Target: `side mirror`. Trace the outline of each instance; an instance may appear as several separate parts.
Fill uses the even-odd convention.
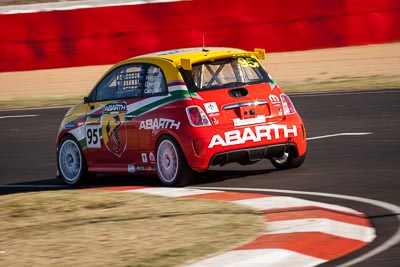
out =
[[[92,111],[94,108],[94,106],[89,103],[91,102],[90,99],[91,101],[90,97],[85,97],[83,98],[84,104],[88,104]]]

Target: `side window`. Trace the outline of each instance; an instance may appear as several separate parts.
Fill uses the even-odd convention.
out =
[[[95,101],[101,101],[115,99],[140,97],[144,95],[149,96],[167,94],[167,88],[165,78],[161,69],[155,65],[143,64],[128,64],[120,67],[111,72],[103,79],[97,87]]]
[[[146,74],[144,91],[144,95],[147,96],[159,95],[167,93],[167,88],[165,78],[161,69],[158,67],[154,65],[148,65],[147,67]]]
[[[141,92],[144,85],[145,74],[145,65],[139,64],[130,64],[119,67],[107,75],[100,83],[97,87],[96,96],[96,101],[101,101],[115,99],[127,98],[131,98],[141,96]]]

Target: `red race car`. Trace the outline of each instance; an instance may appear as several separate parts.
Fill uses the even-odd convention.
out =
[[[271,78],[259,61],[265,58],[264,50],[247,51],[231,48],[190,48],[160,52],[131,58],[115,65],[103,76],[83,102],[71,108],[66,114],[60,126],[57,138],[57,154],[58,174],[67,184],[76,185],[92,174],[102,173],[135,174],[157,174],[164,185],[171,186],[181,186],[189,184],[196,173],[207,171],[210,166],[223,165],[234,162],[241,164],[251,164],[266,158],[278,169],[297,168],[304,162],[306,155],[306,134],[303,122],[290,99]]]

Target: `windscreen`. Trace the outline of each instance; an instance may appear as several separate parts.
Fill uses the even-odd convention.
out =
[[[268,75],[257,60],[251,57],[240,57],[236,58],[229,58],[212,61],[203,62],[193,65],[191,70],[180,70],[190,91],[199,91],[226,88],[230,88],[253,84],[270,82]]]

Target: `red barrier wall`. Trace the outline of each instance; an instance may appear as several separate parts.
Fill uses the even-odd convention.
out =
[[[193,0],[177,2],[122,6],[20,14],[0,15],[0,71],[10,71],[40,69],[114,63],[122,59],[145,53],[161,50],[194,46],[201,46],[204,34],[206,46],[226,46],[250,49],[257,47],[265,48],[269,52],[288,51],[400,41],[400,1],[396,0],[256,0],[249,1],[237,0]]]

